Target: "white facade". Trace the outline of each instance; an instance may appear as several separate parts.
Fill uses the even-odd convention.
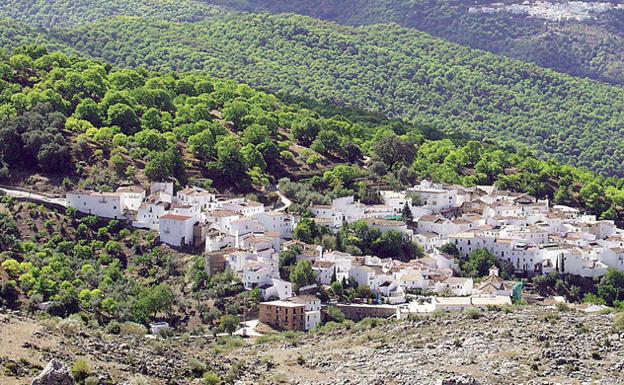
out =
[[[245,289],[249,290],[253,289],[258,288],[264,285],[272,285],[272,278],[277,278],[275,273],[273,269],[269,266],[261,263],[249,263],[244,266],[243,271],[243,282]]]
[[[271,278],[271,283],[260,286],[259,289],[264,300],[268,300],[272,298],[277,298],[281,300],[292,297],[293,296],[292,283],[278,278]]]
[[[254,216],[255,219],[261,224],[265,231],[270,232],[275,232],[279,234],[281,238],[291,238],[293,230],[293,220],[291,216],[283,212],[271,211],[272,212],[261,213]]]
[[[439,293],[449,291],[454,295],[459,296],[466,296],[471,294],[473,289],[473,282],[472,278],[450,277],[442,281],[436,283],[435,287],[435,291]]]
[[[192,246],[194,240],[193,233],[196,220],[195,218],[188,216],[173,214],[167,214],[160,217],[159,224],[160,241],[175,247],[186,246]]]
[[[312,265],[313,270],[316,274],[317,283],[323,285],[327,285],[331,284],[334,277],[336,273],[336,264],[332,262],[328,261],[314,261]]]

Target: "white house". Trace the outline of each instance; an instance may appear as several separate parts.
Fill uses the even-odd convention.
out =
[[[198,222],[194,217],[175,214],[165,214],[160,217],[159,222],[159,230],[161,242],[174,246],[182,246],[193,245],[194,239],[194,225]]]
[[[463,296],[470,295],[473,289],[473,282],[472,278],[453,277],[449,277],[444,280],[436,283],[435,287],[435,291],[439,293],[447,291],[453,292],[452,293],[457,296]]]
[[[388,304],[394,305],[406,302],[406,297],[405,292],[402,286],[397,281],[391,280],[387,280],[378,285],[377,290],[378,295],[379,299]]]
[[[336,272],[335,267],[336,269],[336,263],[329,261],[323,261],[317,260],[312,263],[313,270],[316,274],[317,283],[324,285],[328,285],[332,283],[332,280],[335,276]]]
[[[216,195],[208,192],[200,188],[196,187],[188,187],[176,193],[176,199],[177,203],[182,204],[186,204],[196,206],[198,211],[210,210],[219,208],[219,203],[217,202]]]
[[[266,283],[259,286],[258,288],[264,300],[268,300],[272,298],[278,298],[281,300],[292,297],[293,296],[292,283],[278,278],[272,277],[270,283]]]
[[[265,212],[265,208],[263,204],[258,202],[242,199],[232,199],[222,204],[222,209],[233,211],[247,217],[251,217]]]
[[[351,269],[353,265],[354,257],[350,254],[342,252],[336,251],[332,251],[323,253],[321,260],[334,262],[336,266],[335,265],[336,278],[341,281],[349,279]]]
[[[413,233],[410,229],[409,231],[405,222],[396,220],[389,220],[372,218],[368,218],[364,220],[368,226],[372,228],[376,228],[382,232],[392,231],[396,231],[411,237]]]
[[[137,212],[135,221],[133,221],[133,226],[141,228],[148,228],[154,230],[159,230],[160,222],[160,217],[168,213],[169,203],[163,202],[158,202],[158,203],[147,201],[140,206]]]
[[[398,281],[401,286],[407,290],[419,289],[424,290],[428,289],[430,282],[426,273],[427,272],[417,268],[407,268],[409,269],[404,269],[397,273],[395,273],[395,277]]]
[[[414,193],[419,197],[419,202],[412,202],[416,206],[421,206],[432,211],[434,214],[444,210],[458,207],[461,205],[458,201],[458,192],[454,189],[445,189],[428,181],[422,181],[421,184],[408,189],[408,193]]]
[[[283,212],[273,211],[269,211],[271,212],[266,212],[255,215],[254,218],[256,220],[261,224],[265,231],[270,232],[275,232],[279,234],[281,238],[291,238],[293,229],[293,220],[291,216]]]
[[[117,192],[77,192],[67,193],[66,196],[69,206],[81,212],[111,219],[126,219],[132,214],[138,210],[145,196],[145,190],[138,188],[133,188],[119,188]]]
[[[243,280],[244,288],[248,290],[258,288],[264,285],[268,284],[273,285],[272,278],[277,278],[275,273],[273,269],[269,266],[261,263],[256,262],[254,263],[248,263],[244,266],[243,271]]]

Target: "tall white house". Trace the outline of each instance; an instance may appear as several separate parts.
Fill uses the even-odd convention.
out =
[[[193,231],[196,221],[195,217],[176,214],[167,214],[160,217],[159,224],[160,241],[173,246],[193,246]]]

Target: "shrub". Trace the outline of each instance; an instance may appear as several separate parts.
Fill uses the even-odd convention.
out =
[[[66,336],[73,336],[80,332],[80,331],[84,325],[79,320],[67,318],[69,319],[64,319],[59,322],[56,326],[57,330]]]
[[[120,334],[121,330],[121,326],[119,322],[115,320],[112,320],[106,327],[106,332],[110,334]]]
[[[332,318],[333,321],[338,322],[342,322],[345,320],[345,316],[341,310],[336,307],[328,307],[327,311],[328,315]]]
[[[475,308],[468,308],[465,310],[465,314],[466,314],[468,318],[473,319],[477,319],[481,317],[482,315],[481,311],[479,309]]]
[[[91,376],[89,377],[87,377],[84,382],[84,385],[99,385],[100,383],[99,379],[97,377]]]
[[[624,332],[624,312],[620,312],[622,313],[617,313],[614,318],[613,326],[615,331],[620,332]]]
[[[562,302],[558,302],[556,305],[556,309],[561,312],[566,312],[570,310],[570,308],[566,303]]]
[[[209,371],[204,373],[202,380],[204,385],[217,385],[221,383],[221,380],[219,376],[215,373],[211,371]]]
[[[120,334],[125,336],[129,336],[142,337],[147,333],[147,328],[140,324],[132,322],[125,322],[120,325]]]
[[[195,377],[200,377],[205,373],[207,369],[206,364],[200,361],[195,358],[191,358],[189,361],[189,366],[191,370],[191,371]]]
[[[92,374],[92,370],[90,364],[86,360],[80,359],[75,361],[71,369],[71,372],[77,382],[81,382]]]

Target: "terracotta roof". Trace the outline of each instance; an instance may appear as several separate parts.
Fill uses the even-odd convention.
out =
[[[183,215],[173,214],[166,214],[162,216],[161,215],[160,219],[170,220],[179,221],[186,221],[190,219],[193,219],[193,217]]]

